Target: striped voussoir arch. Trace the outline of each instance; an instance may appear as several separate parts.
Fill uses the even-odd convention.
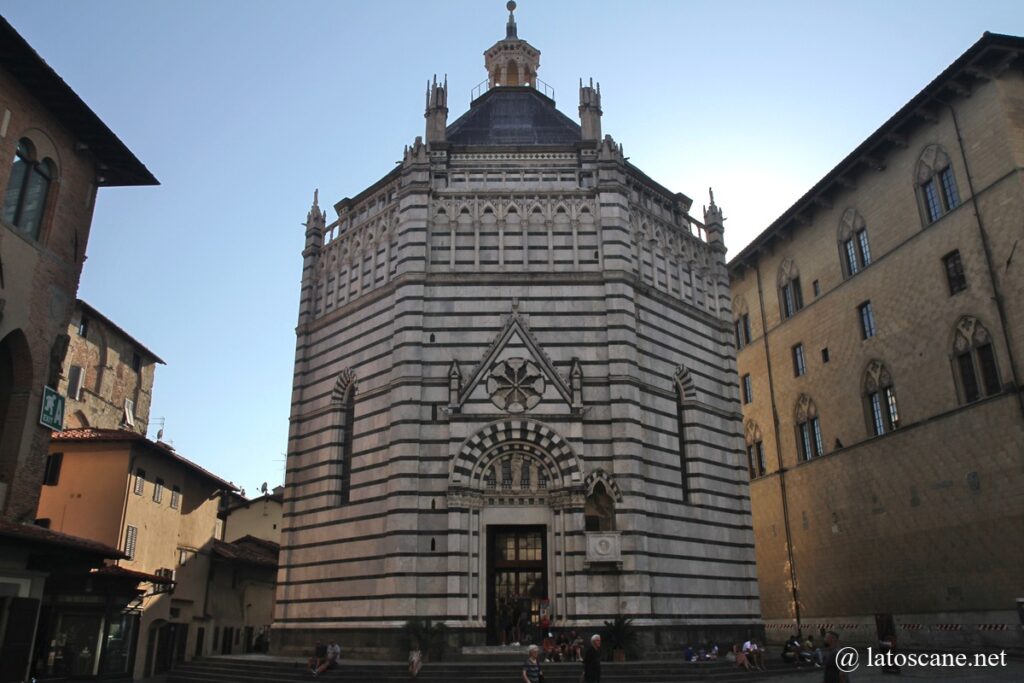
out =
[[[608,491],[616,501],[621,503],[623,500],[623,495],[621,489],[611,476],[602,468],[598,468],[588,474],[584,481],[584,490],[589,494],[598,482],[603,482]]]
[[[449,480],[450,485],[468,485],[471,481],[473,472],[489,459],[489,455],[497,450],[510,451],[521,445],[524,452],[545,457],[552,466],[552,471],[559,476],[559,481],[552,482],[552,488],[567,486],[582,479],[582,465],[580,459],[568,442],[556,432],[543,424],[530,419],[507,419],[487,425],[465,441],[452,461]]]

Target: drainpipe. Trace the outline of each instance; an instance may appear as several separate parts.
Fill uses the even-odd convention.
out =
[[[765,303],[759,262],[755,264],[762,328],[762,338],[764,349],[771,401],[774,437],[776,449],[779,483],[783,512],[784,530],[791,585],[792,599],[798,632],[802,632],[800,607],[797,584],[797,574],[793,552],[785,476],[786,471],[783,465],[781,442],[779,431],[779,423],[774,386],[766,317],[765,310]]]
[[[971,204],[973,205],[976,222],[986,261],[987,271],[1002,330],[1004,342],[1009,360],[1011,374],[1021,413],[1024,419],[1024,394],[1021,390],[1021,385],[1008,327],[1004,299],[997,282],[990,243],[983,222],[980,207],[978,203],[973,181],[956,112],[951,103],[936,98],[936,100],[948,108],[951,114],[958,143],[960,153],[967,179]]]

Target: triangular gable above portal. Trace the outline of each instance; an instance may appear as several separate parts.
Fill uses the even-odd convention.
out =
[[[492,368],[507,355],[506,351],[513,348],[527,359],[533,362],[545,377],[548,386],[552,389],[571,407],[573,403],[573,397],[569,382],[556,370],[552,362],[530,331],[527,320],[517,312],[517,304],[513,303],[513,312],[507,316],[504,327],[494,340],[482,360],[474,369],[468,380],[461,388],[457,404],[460,409],[482,382],[486,382]]]

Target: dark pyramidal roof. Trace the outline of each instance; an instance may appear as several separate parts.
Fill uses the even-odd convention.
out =
[[[471,109],[447,127],[446,140],[453,145],[479,146],[502,145],[573,145],[581,141],[581,130],[578,124],[556,109],[555,102],[532,87],[497,87],[491,89],[471,103]]]

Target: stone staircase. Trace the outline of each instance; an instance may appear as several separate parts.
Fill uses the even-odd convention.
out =
[[[275,683],[321,681],[336,683],[407,683],[411,680],[404,662],[345,661],[341,667],[314,678],[302,661],[291,658],[232,656],[207,658],[177,665],[167,678],[168,683]],[[688,663],[677,660],[657,660],[618,663],[605,661],[602,666],[602,683],[677,683],[703,681],[757,681],[782,673],[793,673],[794,669],[779,662],[768,663],[768,672],[755,674],[743,672],[727,661],[700,663]],[[422,683],[508,683],[520,680],[521,661],[487,661],[427,662],[416,680]],[[582,666],[577,663],[548,663],[543,665],[545,683],[578,683]]]

